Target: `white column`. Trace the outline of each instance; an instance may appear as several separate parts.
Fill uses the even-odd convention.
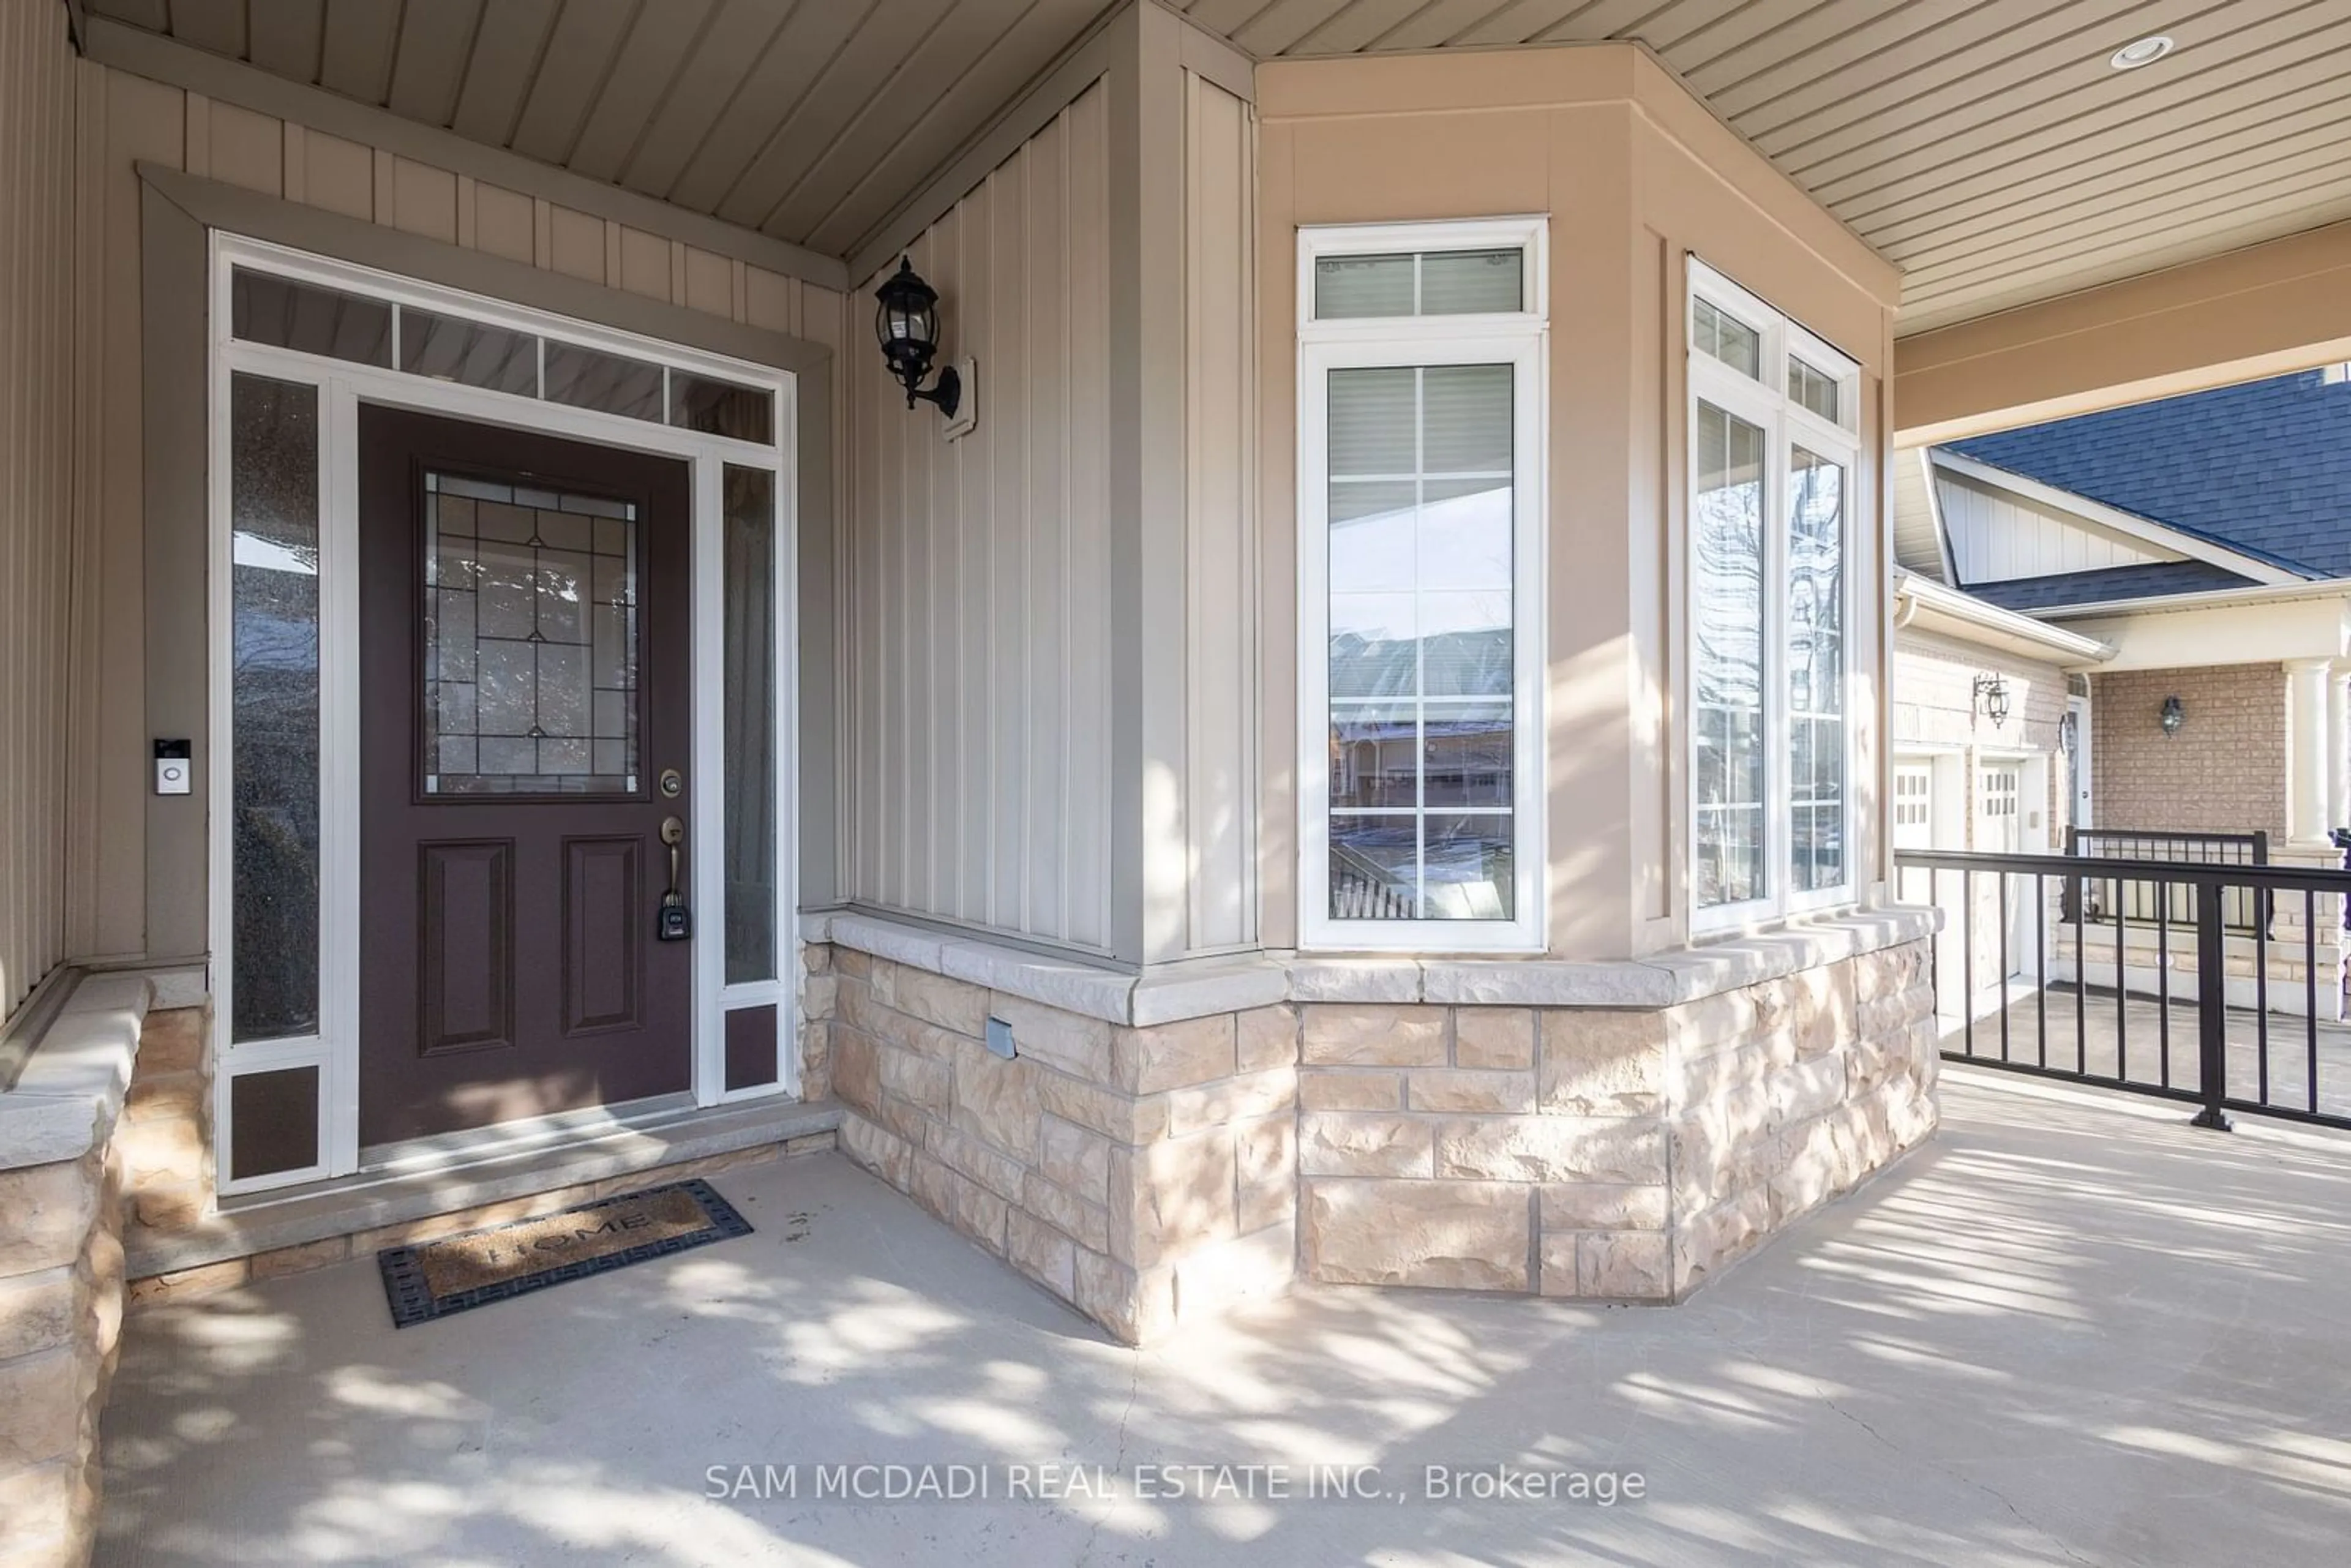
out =
[[[2327,677],[2329,718],[2327,746],[2329,827],[2351,827],[2351,664],[2339,659],[2330,665]]]
[[[2288,689],[2287,716],[2288,811],[2289,837],[2296,844],[2313,848],[2326,844],[2333,774],[2329,765],[2330,710],[2328,691],[2332,661],[2325,659],[2299,659],[2285,661]]]

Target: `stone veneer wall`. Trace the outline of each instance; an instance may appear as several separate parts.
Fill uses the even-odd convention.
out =
[[[119,1149],[122,1102],[143,1019],[152,996],[143,977],[84,977],[35,1049],[0,1113],[0,1155],[16,1161],[0,1169],[0,1563],[10,1568],[67,1568],[88,1561],[99,1515],[99,1416],[116,1365],[124,1301],[123,1162]]]
[[[1311,1004],[1302,1009],[1300,1155],[1304,1275],[1320,1281],[1505,1291],[1603,1301],[1673,1301],[1816,1206],[1849,1189],[1933,1131],[1937,1047],[1924,943],[1908,944],[1660,1010]]]
[[[1308,1279],[1322,1282],[1512,1291],[1604,1301],[1675,1301],[1813,1207],[1853,1187],[1933,1131],[1937,1049],[1926,941],[1912,941],[1667,1009],[1623,1009],[1320,1002],[1265,1007],[1145,1029],[1125,1029],[840,946],[832,950],[835,1013],[810,1027],[830,1046],[833,1088],[849,1110],[840,1140],[850,1155],[1127,1342],[1152,1340],[1188,1318]],[[998,1059],[982,1043],[990,1015],[1012,1024],[1019,1055]]]
[[[200,1007],[155,1011],[147,1016],[115,1145],[123,1164],[125,1206],[121,1219],[127,1242],[142,1231],[168,1234],[200,1222],[212,1207],[214,1163],[207,1152],[211,1080],[207,1060],[207,1009]]]
[[[850,1156],[1125,1342],[1155,1339],[1184,1320],[1289,1287],[1295,1268],[1296,1013],[1286,1005],[1215,1015],[1155,1028],[1123,1028],[841,946],[832,952],[836,1009],[828,1026],[831,1086],[846,1109],[839,1141]],[[1013,1026],[1019,1054],[1000,1059],[983,1043],[991,1014]]]
[[[64,1564],[85,1561],[98,1520],[98,1417],[116,1364],[123,1298],[123,1251],[119,1230],[122,1168],[102,1145],[74,1161],[0,1172],[0,1521],[6,1524],[5,1563]]]

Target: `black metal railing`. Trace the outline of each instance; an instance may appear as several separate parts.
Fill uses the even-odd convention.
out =
[[[2351,872],[2239,862],[1902,851],[1896,852],[1897,896],[1942,909],[1947,918],[1934,943],[1933,981],[1946,1058],[2197,1103],[2196,1124],[2226,1129],[2232,1110],[2351,1128],[2351,1030],[2344,1027],[2340,901],[2351,898]],[[2268,916],[2232,932],[2224,915],[2231,907],[2262,907]]]
[[[2067,828],[2066,855],[2107,860],[2180,862],[2206,864],[2269,864],[2269,835],[2264,830],[2242,832]],[[2100,891],[2109,889],[2120,895],[2122,917],[2127,922],[2147,924],[2157,920],[2157,887],[2146,882],[2095,883],[2084,892],[2092,902],[2085,915],[2093,921],[2111,917],[2114,912],[2100,905]],[[2248,935],[2268,916],[2268,905],[2250,889],[2231,889],[2223,894],[2223,929]],[[2165,895],[2174,901],[2163,915],[2176,924],[2192,918],[2188,910],[2194,890],[2176,884]]]

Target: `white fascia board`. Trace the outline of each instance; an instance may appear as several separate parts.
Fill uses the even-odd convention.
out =
[[[1941,562],[1944,584],[1956,587],[1960,580],[1957,570],[1955,555],[1935,473],[1936,450],[1931,447],[1917,448],[1917,457],[1921,468],[1928,507],[1935,531]]]
[[[1917,629],[2074,667],[2103,663],[2114,655],[2114,648],[2101,640],[2052,625],[2029,615],[2002,608],[1908,570],[1896,570],[1897,629]]]
[[[2297,573],[2136,514],[1944,449],[1931,448],[1931,463],[1974,482],[2007,491],[2040,506],[2072,514],[2098,528],[2118,533],[2150,547],[2209,563],[2267,585],[2299,583],[2310,580]]]
[[[2037,618],[2046,622],[2075,622],[2190,612],[2220,607],[2279,605],[2320,601],[2351,603],[2351,578],[2321,580],[2295,579],[2285,584],[2262,585],[2049,607],[2037,612]]]
[[[2336,583],[2333,594],[2283,594],[2267,591],[2213,597],[2198,605],[2158,604],[2144,611],[2079,621],[2079,630],[2104,637],[2114,645],[2115,656],[2101,668],[2116,671],[2281,663],[2298,658],[2338,659],[2351,650],[2351,583]]]

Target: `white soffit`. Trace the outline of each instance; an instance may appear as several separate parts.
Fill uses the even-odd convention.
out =
[[[1931,456],[1925,448],[1910,448],[1895,451],[1891,465],[1894,485],[1893,537],[1895,559],[1902,569],[1946,584],[1957,581],[1931,478]]]
[[[1160,0],[1260,59],[1608,40],[1644,42],[1735,128],[1907,274],[1900,330],[1918,331],[2351,217],[2351,7],[2339,0]],[[850,255],[1028,84],[1116,5],[1110,0],[86,0],[90,12],[837,257]],[[2177,47],[2142,69],[2115,69],[2116,49],[2157,33]]]

